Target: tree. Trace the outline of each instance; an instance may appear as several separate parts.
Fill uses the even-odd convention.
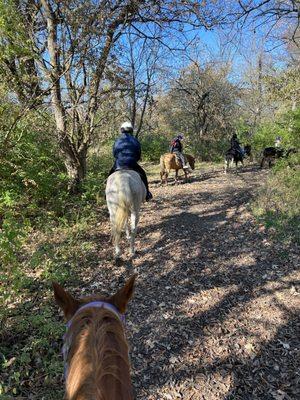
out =
[[[299,0],[240,0],[236,2],[231,2],[229,7],[233,7],[229,13],[229,17],[243,25],[248,24],[250,19],[255,22],[258,28],[262,24],[267,24],[269,30],[280,28],[281,22],[290,22],[294,27],[293,33],[291,37],[294,41],[300,22],[300,5]]]
[[[35,107],[50,101],[50,109],[54,116],[56,127],[56,137],[69,178],[69,191],[76,191],[85,175],[87,152],[95,132],[101,123],[97,114],[103,98],[107,93],[117,88],[122,76],[119,66],[120,62],[116,48],[124,38],[124,34],[129,26],[137,31],[147,31],[140,26],[148,25],[164,27],[167,31],[172,24],[179,29],[183,29],[186,23],[199,27],[205,25],[211,25],[216,19],[211,8],[209,13],[205,12],[205,7],[197,1],[144,1],[132,0],[96,1],[90,0],[82,1],[68,0],[64,1],[52,0],[1,0],[1,8],[6,10],[2,23],[0,42],[3,49],[6,45],[10,49],[0,58],[1,74],[11,83],[10,88],[17,96],[19,101],[26,107]],[[160,39],[153,36],[153,40]]]
[[[136,129],[136,137],[138,137],[142,129],[146,112],[153,99],[155,84],[156,84],[155,79],[159,69],[158,64],[161,59],[161,47],[158,42],[152,40],[147,37],[142,37],[136,36],[129,32],[128,39],[129,50],[127,51],[128,57],[127,63],[128,65],[128,85],[129,89],[128,96],[128,104],[130,119],[133,125]]]
[[[169,121],[173,131],[182,132],[191,139],[203,157],[204,148],[206,143],[210,144],[227,136],[234,128],[239,91],[228,79],[229,67],[226,65],[217,66],[211,63],[201,66],[198,61],[195,61],[180,72],[179,76],[173,83],[167,96],[164,100],[165,106],[164,112],[168,121]]]

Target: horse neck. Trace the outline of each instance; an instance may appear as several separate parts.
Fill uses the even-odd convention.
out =
[[[194,166],[195,161],[194,157],[192,155],[186,154],[185,155],[185,156],[188,162],[189,162],[192,168],[192,163]]]
[[[68,356],[68,371],[66,385],[67,400],[133,400],[128,353],[128,347],[125,339],[123,327],[121,321],[109,311],[101,309],[99,310],[87,309],[79,318],[73,321],[68,333],[67,340],[71,338],[71,343]]]

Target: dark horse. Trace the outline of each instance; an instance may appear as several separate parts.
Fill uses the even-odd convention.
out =
[[[244,167],[244,165],[243,161],[245,157],[249,157],[251,161],[252,154],[251,153],[251,145],[247,144],[244,148],[244,154],[243,154],[235,148],[230,148],[225,154],[225,168],[224,170],[225,174],[226,174],[230,164],[232,166],[234,162],[236,166],[236,172],[237,170],[238,162],[241,162]]]
[[[285,150],[281,148],[269,147],[268,147],[263,150],[263,155],[260,166],[261,170],[263,167],[266,160],[268,163],[269,169],[271,166],[273,161],[274,163],[275,159],[277,159],[285,157],[287,158],[290,154],[296,153],[298,151],[294,148],[290,148],[289,150],[285,151]]]

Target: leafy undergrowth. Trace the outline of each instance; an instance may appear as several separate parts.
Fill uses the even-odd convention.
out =
[[[299,211],[300,207],[300,159],[299,155],[295,155],[288,160],[284,160],[277,163],[265,186],[263,187],[257,200],[255,201],[253,209],[255,214],[261,222],[263,222],[267,228],[272,228],[284,241],[293,241],[300,243],[299,229],[300,219]]]
[[[106,155],[101,157],[95,156],[90,160],[88,176],[81,195],[72,197],[67,194],[63,182],[55,188],[56,192],[44,202],[40,195],[35,196],[34,187],[24,192],[22,197],[16,196],[17,191],[7,190],[0,192],[0,311],[0,399],[21,398],[57,399],[63,397],[63,367],[60,347],[64,328],[61,317],[53,300],[51,281],[57,281],[70,287],[77,287],[83,279],[85,265],[93,265],[97,259],[96,252],[97,240],[91,240],[91,231],[103,216],[104,191],[105,179],[112,159]]]
[[[93,263],[96,259],[96,242],[91,242],[86,239],[91,230],[98,222],[95,209],[89,209],[89,214],[78,215],[74,221],[61,220],[58,226],[48,226],[43,230],[31,229],[20,243],[16,255],[1,273],[2,282],[1,293],[1,314],[0,318],[1,328],[1,375],[0,396],[20,396],[26,398],[36,398],[55,399],[62,398],[62,383],[63,368],[60,348],[64,327],[62,323],[62,319],[54,302],[51,287],[51,281],[67,283],[68,287],[77,287],[82,280],[85,265]],[[101,215],[101,208],[97,214]]]

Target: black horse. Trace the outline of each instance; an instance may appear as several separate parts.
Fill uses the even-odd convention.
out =
[[[263,150],[263,155],[260,166],[261,170],[263,167],[266,160],[268,163],[269,169],[276,158],[277,159],[285,157],[289,157],[289,155],[297,152],[296,148],[291,148],[286,151],[284,149],[280,148],[270,147],[268,147]]]
[[[249,157],[251,161],[252,157],[251,150],[251,145],[248,144],[244,146],[244,148],[243,153],[236,148],[231,148],[225,152],[225,168],[224,170],[225,174],[226,174],[230,164],[232,166],[234,162],[236,166],[236,172],[237,170],[238,162],[240,162],[244,167],[244,163],[243,161],[245,157]]]

